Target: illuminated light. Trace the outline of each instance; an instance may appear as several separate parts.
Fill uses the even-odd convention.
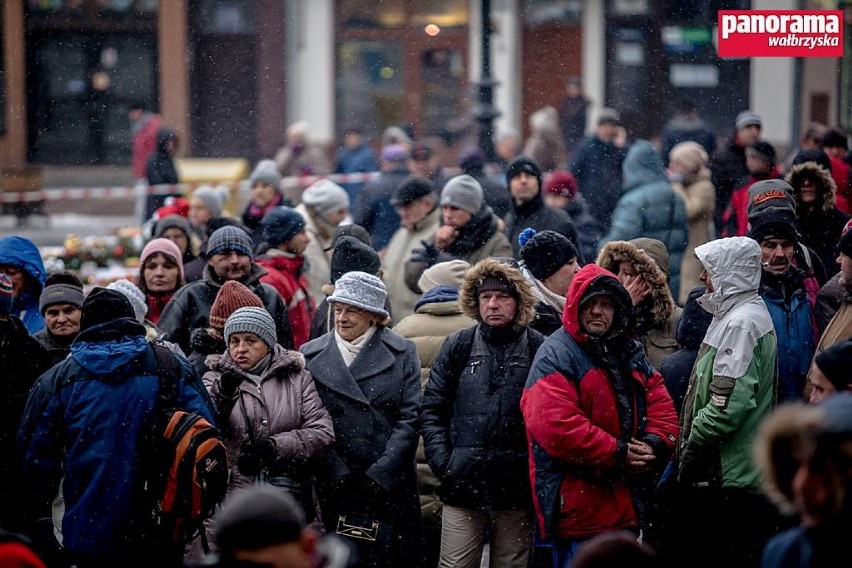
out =
[[[386,66],[381,68],[380,72],[380,76],[384,79],[391,79],[395,74],[395,72],[393,68]]]
[[[441,30],[439,26],[434,24],[429,24],[425,26],[424,30],[426,34],[433,37],[438,35],[439,34]]]

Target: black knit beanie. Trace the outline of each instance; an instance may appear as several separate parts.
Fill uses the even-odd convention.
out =
[[[817,354],[815,358],[815,363],[820,370],[835,387],[839,391],[845,390],[850,383],[850,378],[849,369],[852,364],[852,339],[846,339]]]
[[[522,172],[525,172],[536,177],[538,181],[539,191],[543,190],[543,184],[541,168],[533,158],[523,155],[514,159],[508,166],[506,173],[506,178],[507,184],[511,182],[511,180]]]
[[[266,485],[253,485],[237,492],[227,499],[213,521],[215,541],[223,556],[230,556],[237,551],[254,550],[273,545],[297,541],[306,524],[304,514],[294,499],[283,489]]]
[[[81,310],[80,331],[82,332],[94,326],[114,321],[123,318],[130,318],[135,320],[135,313],[131,304],[125,295],[115,290],[95,287],[83,301]]]
[[[375,275],[379,272],[381,261],[376,251],[355,237],[349,236],[342,236],[337,240],[330,264],[330,274],[331,282],[335,283],[343,274],[353,271],[360,271]]]
[[[555,273],[561,268],[577,257],[577,250],[570,240],[558,233],[548,230],[538,232],[528,227],[519,236],[520,249],[519,255],[525,266],[536,279],[543,281]]]

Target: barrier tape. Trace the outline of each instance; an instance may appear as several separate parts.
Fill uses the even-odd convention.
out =
[[[0,196],[0,203],[14,203],[98,198],[109,199],[139,197],[150,195],[184,194],[203,185],[215,185],[226,186],[230,189],[248,189],[248,179],[239,181],[207,182],[200,183],[166,184],[150,186],[142,184],[131,186],[56,188],[17,192],[5,191]],[[282,178],[280,188],[308,187],[322,178],[339,183],[354,183],[371,181],[380,177],[380,172],[369,172],[365,173],[293,176]]]

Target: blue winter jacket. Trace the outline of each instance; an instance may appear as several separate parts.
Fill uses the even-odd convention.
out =
[[[43,317],[39,309],[39,300],[46,276],[44,267],[39,250],[33,242],[28,239],[17,236],[0,237],[0,265],[10,265],[20,268],[29,275],[32,285],[13,301],[12,314],[18,316],[22,321],[31,335],[43,329],[45,324]]]
[[[804,387],[816,346],[815,329],[812,309],[806,292],[803,287],[792,294],[788,307],[782,295],[768,286],[761,286],[760,294],[769,312],[775,329],[777,341],[778,403],[803,400]]]
[[[30,495],[28,517],[38,518],[50,515],[50,502],[56,494],[61,476],[65,510],[62,525],[64,547],[69,552],[96,556],[117,553],[128,535],[130,521],[140,513],[138,494],[141,480],[141,437],[155,421],[158,380],[156,356],[145,338],[145,328],[130,317],[92,327],[81,333],[71,347],[71,355],[39,378],[30,394],[18,434],[18,445],[22,460],[22,473]],[[177,406],[200,413],[213,424],[212,406],[207,392],[190,363],[183,357],[175,356],[179,370]]]
[[[637,140],[630,148],[623,164],[623,180],[622,195],[613,214],[610,232],[599,242],[601,247],[609,241],[627,241],[640,237],[654,238],[664,243],[670,254],[670,287],[673,298],[679,295],[680,271],[682,258],[687,246],[688,235],[687,218],[684,200],[672,189],[668,182],[657,152],[650,143],[644,140]]]
[[[335,173],[343,174],[356,173],[375,172],[379,170],[379,165],[375,152],[366,143],[357,148],[351,149],[343,147],[339,150],[336,157],[336,166]],[[363,182],[341,183],[341,185],[349,195],[351,203],[355,203],[358,195],[365,184]]]

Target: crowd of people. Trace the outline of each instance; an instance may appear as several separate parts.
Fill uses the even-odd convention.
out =
[[[852,435],[852,232],[846,135],[836,130],[809,134],[787,163],[760,136],[764,121],[752,110],[739,113],[731,137],[718,146],[691,104],[683,103],[657,142],[630,139],[614,110],[604,109],[588,137],[553,111],[534,116],[534,139],[524,147],[500,142],[497,162],[475,148],[460,153],[458,168],[439,168],[434,147],[395,127],[386,132],[377,156],[358,128],[349,128],[333,166],[310,143],[304,122],[289,127],[287,146],[251,171],[249,202],[242,213],[227,211],[228,193],[207,185],[154,205],[137,277],[90,289],[71,271],[46,273],[38,248],[22,236],[0,237],[0,450],[0,557],[27,558],[28,566],[387,566],[457,567],[732,566],[828,566],[844,552],[842,534],[852,528],[850,449]],[[224,501],[205,511],[205,522],[177,536],[157,525],[147,508],[151,429],[159,414],[165,375],[176,406],[214,425],[229,457]],[[376,180],[343,186],[324,178],[304,189],[281,183],[289,175],[365,172],[379,170]],[[585,117],[585,101],[575,100],[561,110]],[[162,347],[172,360],[168,374],[161,364]]]

